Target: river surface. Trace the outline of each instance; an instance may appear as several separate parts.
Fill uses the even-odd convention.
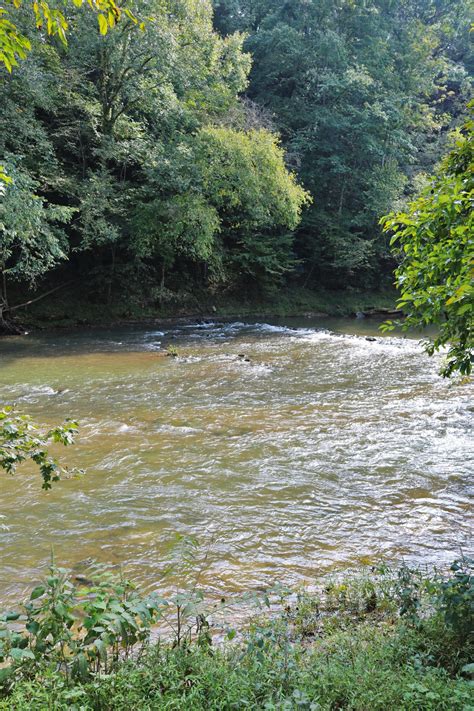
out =
[[[161,587],[175,534],[194,534],[209,551],[202,584],[210,590],[235,591],[261,588],[276,583],[311,583],[322,574],[384,561],[446,564],[462,551],[472,553],[472,387],[453,385],[437,376],[439,361],[427,358],[417,338],[382,337],[373,322],[352,320],[287,321],[282,324],[204,323],[161,330],[143,327],[9,338],[0,341],[0,403],[17,405],[48,426],[72,416],[81,421],[79,444],[60,452],[63,462],[86,469],[86,475],[59,483],[47,494],[40,489],[39,475],[25,470],[13,478],[1,475],[0,504],[0,601],[16,601],[42,576],[53,546],[57,562],[81,572],[91,559],[122,567],[148,590]],[[179,357],[164,357],[163,352],[171,344]]]

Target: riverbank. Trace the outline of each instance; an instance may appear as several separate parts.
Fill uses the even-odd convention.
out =
[[[358,313],[395,309],[397,294],[394,290],[376,292],[358,291],[313,291],[301,288],[286,289],[271,298],[262,298],[242,296],[212,296],[207,292],[181,294],[164,304],[141,302],[137,300],[114,300],[111,304],[95,303],[89,300],[77,298],[77,284],[57,292],[16,312],[18,322],[28,330],[44,330],[90,326],[114,326],[149,322],[158,323],[171,322],[180,319],[213,318],[217,317],[238,319],[247,317],[264,318],[295,316],[303,317],[352,316]]]
[[[327,583],[318,593],[303,590],[272,592],[279,597],[279,611],[270,615],[264,613],[266,595],[261,594],[260,606],[251,623],[240,629],[227,628],[224,641],[215,642],[212,618],[201,605],[197,619],[192,621],[193,634],[180,637],[175,625],[173,639],[140,648],[133,655],[118,633],[124,653],[119,660],[111,643],[73,645],[61,638],[55,659],[50,647],[44,655],[35,645],[42,625],[54,618],[57,622],[50,635],[57,634],[66,613],[46,604],[30,634],[29,653],[3,681],[3,696],[0,707],[3,711],[54,710],[108,711],[176,709],[185,711],[245,709],[327,711],[344,708],[359,711],[471,711],[473,702],[472,627],[472,566],[466,561],[454,565],[449,576],[425,575],[405,567],[394,571],[378,570]],[[196,611],[196,590],[189,597],[185,592],[169,601],[172,616],[190,606],[181,618],[184,630]],[[107,598],[110,609],[115,605],[115,618],[125,617],[126,596],[121,588],[119,601],[112,595]],[[54,604],[70,602],[70,589],[55,587]],[[96,619],[99,641],[106,602],[95,607],[102,612],[102,622]],[[139,616],[141,607],[135,596],[134,605]],[[35,593],[41,607],[41,589]]]

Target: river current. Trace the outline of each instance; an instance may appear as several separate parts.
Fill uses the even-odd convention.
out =
[[[14,477],[0,476],[0,600],[16,601],[41,577],[54,547],[55,561],[80,572],[93,560],[121,567],[150,591],[164,585],[162,576],[169,563],[171,543],[177,534],[194,534],[209,551],[202,582],[209,590],[232,591],[261,588],[276,583],[311,583],[322,574],[384,561],[445,565],[462,552],[472,552],[472,497],[473,491],[472,387],[455,385],[438,377],[439,360],[426,357],[418,338],[383,337],[372,322],[355,320],[287,321],[282,324],[209,322],[164,328],[142,327],[8,338],[0,341],[0,403],[16,405],[49,426],[72,416],[80,421],[80,436],[76,446],[59,452],[62,462],[86,469],[84,476],[57,483],[49,494],[41,491],[39,474],[23,470]],[[163,355],[167,345],[177,350],[177,357]]]

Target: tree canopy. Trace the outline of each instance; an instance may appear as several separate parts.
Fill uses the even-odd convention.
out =
[[[246,130],[245,109],[237,97],[246,87],[251,58],[242,50],[243,36],[237,33],[222,39],[213,28],[211,3],[176,0],[156,1],[146,6],[156,20],[137,34],[133,21],[125,20],[112,32],[102,35],[92,15],[73,7],[66,16],[75,29],[67,45],[37,38],[18,7],[16,22],[30,36],[34,51],[12,74],[1,77],[2,109],[0,115],[2,165],[12,180],[5,188],[0,215],[0,270],[3,276],[3,302],[7,303],[7,283],[17,279],[34,286],[36,279],[67,258],[88,271],[90,287],[110,300],[114,288],[122,290],[126,284],[139,291],[146,274],[148,287],[162,300],[171,268],[180,274],[181,284],[199,274],[205,286],[236,284],[248,276],[255,282],[261,277],[260,288],[272,288],[293,263],[292,235],[308,197],[285,166],[284,155],[275,136],[264,129]]]
[[[8,315],[12,292],[45,289],[79,279],[91,303],[113,303],[115,299],[158,305],[187,293],[239,293],[243,287],[252,296],[274,292],[286,283],[317,288],[376,288],[390,284],[396,262],[378,222],[381,214],[400,210],[418,191],[445,148],[448,132],[461,123],[472,84],[473,53],[469,43],[469,14],[462,0],[403,0],[338,1],[214,0],[137,0],[125,10],[119,3],[109,16],[106,6],[93,2],[40,5],[41,27],[32,18],[33,7],[24,0],[6,4],[8,19],[31,48],[23,60],[0,69],[0,232],[1,312]],[[67,26],[60,32],[47,22],[47,8],[60,12]]]
[[[350,0],[284,0],[215,0],[216,26],[224,33],[239,30],[249,33],[244,47],[253,55],[248,96],[264,108],[279,131],[291,165],[315,199],[311,208],[305,212],[296,237],[296,253],[304,260],[307,283],[314,286],[378,286],[389,277],[394,264],[387,243],[378,226],[379,217],[416,192],[418,176],[430,172],[443,151],[447,132],[460,118],[471,92],[474,55],[469,35],[471,15],[464,1],[412,0],[369,0],[363,3]]]

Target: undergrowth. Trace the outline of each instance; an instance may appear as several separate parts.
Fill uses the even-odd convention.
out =
[[[248,595],[244,604],[254,606],[252,615],[239,630],[215,624],[216,604],[207,603],[197,584],[169,596],[140,596],[129,582],[101,574],[86,587],[76,585],[65,570],[52,569],[45,584],[34,590],[22,614],[5,616],[1,636],[3,661],[1,710],[47,709],[80,711],[97,710],[206,709],[323,710],[350,709],[361,711],[474,710],[474,562],[465,558],[453,564],[449,573],[424,575],[405,566],[396,571],[378,570],[327,583],[317,591],[275,589],[258,598]],[[162,636],[150,643],[150,630],[157,624]]]
[[[212,296],[206,292],[181,293],[168,301],[159,303],[145,299],[118,298],[112,304],[93,303],[85,299],[79,299],[74,289],[47,298],[22,311],[21,320],[25,326],[38,329],[62,327],[70,328],[79,325],[104,325],[165,319],[208,316],[215,317],[285,317],[318,314],[330,316],[350,316],[359,311],[375,308],[394,308],[396,293],[392,290],[375,292],[359,291],[314,291],[296,287],[282,290],[271,297],[218,295]]]

